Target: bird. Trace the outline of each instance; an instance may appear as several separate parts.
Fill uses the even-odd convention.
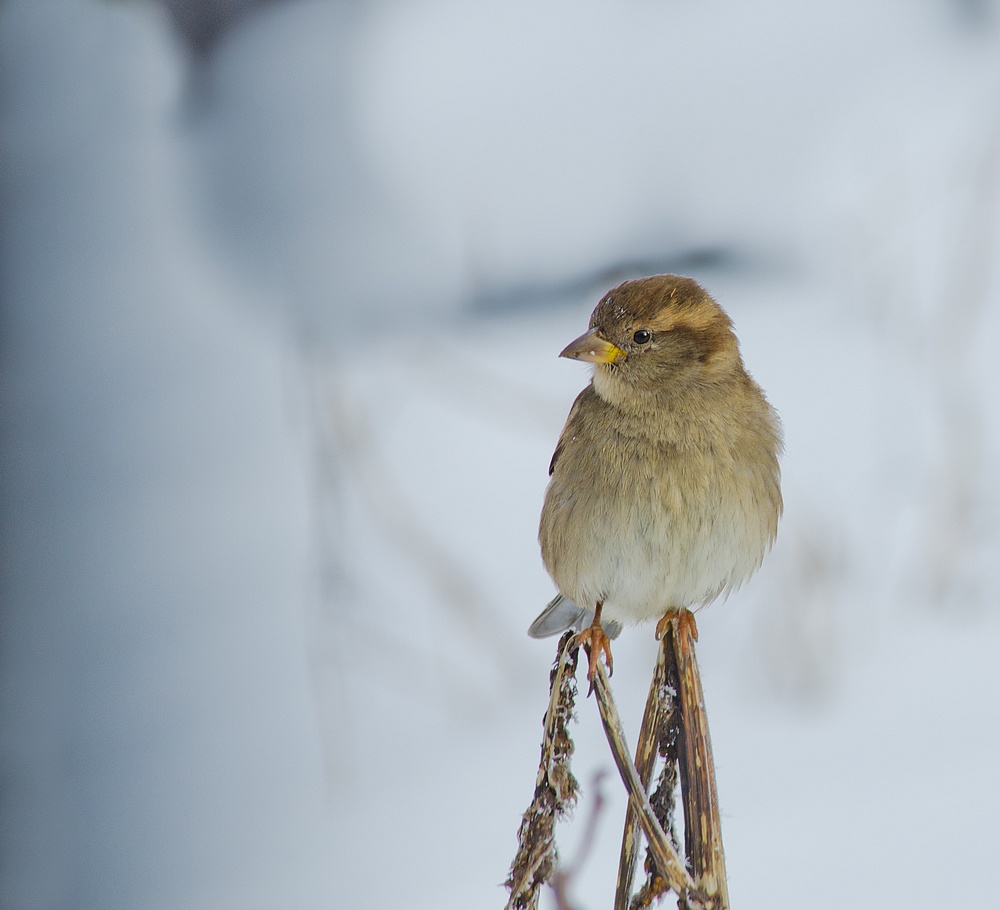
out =
[[[588,679],[593,683],[600,654],[613,672],[610,642],[625,626],[657,619],[656,636],[661,638],[673,618],[704,606],[740,587],[759,567],[775,539],[783,505],[780,480],[783,433],[780,418],[745,367],[731,319],[706,290],[691,278],[670,274],[628,280],[606,293],[593,311],[587,331],[564,348],[559,356],[594,364],[592,379],[575,400],[552,457],[539,527],[540,555],[559,593],[529,627],[529,636],[539,639],[575,628],[574,646],[583,644],[589,655]]]

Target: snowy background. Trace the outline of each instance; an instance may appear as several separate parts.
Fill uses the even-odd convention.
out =
[[[700,615],[700,659],[713,732],[734,909],[991,906],[1000,833],[1000,496],[994,468],[1000,455],[1000,273],[1000,10],[990,0],[521,2],[273,0],[4,0],[0,6],[0,242],[3,545],[0,615],[0,904],[7,909],[501,907],[520,814],[531,799],[553,642],[529,642],[523,631],[552,593],[534,541],[549,455],[586,370],[556,357],[606,290],[625,276],[672,270],[697,276],[734,317],[748,365],[785,419],[785,516],[773,554],[744,590]],[[610,906],[624,803],[610,776],[597,842],[572,893],[581,910]],[[634,738],[655,652],[651,629],[631,630],[616,643],[615,693]],[[585,817],[595,770],[611,767],[593,703],[580,701],[576,738]],[[572,859],[580,825],[560,829],[562,855]]]

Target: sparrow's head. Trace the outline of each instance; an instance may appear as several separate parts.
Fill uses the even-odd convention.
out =
[[[589,331],[575,340],[562,351],[560,356],[596,363],[595,384],[599,391],[606,382],[649,390],[680,389],[691,383],[707,385],[730,378],[743,367],[730,318],[704,289],[692,279],[675,275],[659,275],[625,282],[607,293],[592,313]]]

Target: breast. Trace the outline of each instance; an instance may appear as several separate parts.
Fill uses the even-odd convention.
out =
[[[759,565],[775,532],[780,505],[775,505],[777,478],[759,470],[761,457],[740,458],[740,448],[722,438],[705,447],[624,435],[605,426],[595,435],[568,427],[545,499],[540,528],[543,561],[560,591],[582,606],[604,602],[604,615],[626,623],[660,617],[667,610],[704,604],[745,581]]]

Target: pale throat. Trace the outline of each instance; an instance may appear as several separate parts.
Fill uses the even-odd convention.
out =
[[[639,415],[648,414],[652,406],[664,404],[659,400],[660,394],[636,388],[635,384],[623,378],[618,370],[610,366],[599,365],[595,368],[592,380],[595,392],[602,400],[623,412]]]
[[[604,401],[617,407],[632,410],[628,406],[634,402],[634,390],[630,389],[613,368],[599,366],[595,367],[592,380],[595,391]]]

